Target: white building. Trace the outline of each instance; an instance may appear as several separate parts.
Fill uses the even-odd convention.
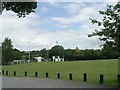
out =
[[[44,58],[40,57],[33,57],[38,61],[36,62],[41,62],[46,61]]]
[[[25,63],[25,60],[13,60],[12,64],[16,64]]]
[[[64,58],[60,58],[60,56],[52,56],[52,60],[56,62],[60,61],[64,61]]]
[[[28,60],[12,60],[14,61],[10,63],[15,64],[28,63],[32,61]]]

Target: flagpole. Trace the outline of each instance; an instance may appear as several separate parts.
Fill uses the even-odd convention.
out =
[[[30,40],[29,42],[29,62],[30,60]]]

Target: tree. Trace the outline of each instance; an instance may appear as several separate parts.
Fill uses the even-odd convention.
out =
[[[13,56],[14,58],[13,53],[13,47],[11,39],[7,38],[6,37],[2,44],[2,63],[3,65],[7,65],[11,63],[12,60],[13,62]]]
[[[74,49],[66,49],[65,52],[65,59],[69,61],[77,60],[76,57],[76,50]]]
[[[40,56],[44,58],[47,58],[47,52],[46,48],[43,48],[40,52]]]
[[[40,51],[38,50],[34,50],[32,51],[31,51],[30,55],[32,60],[33,59],[35,58],[33,57],[39,57],[40,55]]]
[[[6,9],[8,11],[12,11],[18,14],[16,15],[20,18],[21,17],[26,17],[24,16],[31,14],[29,13],[35,12],[35,10],[37,7],[37,2],[34,0],[31,1],[33,2],[19,2],[21,1],[17,2],[1,2],[1,6],[2,10],[1,8],[1,14],[3,10]]]
[[[100,36],[100,41],[104,41],[105,42],[103,46],[104,47],[111,47],[118,51],[119,53],[120,51],[120,2],[117,3],[117,4],[113,6],[114,5],[107,5],[107,9],[105,11],[101,11],[100,9],[99,14],[100,14],[104,17],[103,18],[101,21],[94,19],[90,19],[93,25],[94,24],[98,24],[96,25],[101,26],[101,29],[99,30],[95,30],[95,32],[92,32],[94,33],[88,35],[88,37],[96,36]]]
[[[21,60],[22,58],[22,54],[19,50],[15,48],[14,50],[13,48],[13,52],[14,60]]]
[[[65,57],[64,56],[65,51],[63,47],[64,46],[56,45],[53,47],[52,47],[49,53],[50,55],[50,57],[55,56]]]

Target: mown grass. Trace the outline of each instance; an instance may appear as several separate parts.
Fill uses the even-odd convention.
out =
[[[77,61],[61,62],[41,62],[39,63],[35,62],[33,63],[19,64],[8,66],[3,66],[2,69],[4,70],[8,70],[9,72],[9,76],[13,76],[13,71],[15,71],[17,72],[17,76],[19,77],[24,76],[24,72],[26,71],[28,72],[28,76],[30,77],[34,77],[35,72],[37,72],[39,73],[39,77],[41,78],[45,78],[45,73],[48,72],[49,74],[49,78],[53,78],[56,79],[56,73],[59,72],[61,73],[61,79],[65,80],[69,80],[68,76],[70,72],[71,73],[73,74],[73,81],[75,81],[82,82],[83,80],[83,73],[86,72],[88,76],[88,78],[87,82],[90,83],[99,84],[99,78],[100,74],[103,74],[104,76],[104,82],[103,84],[110,86],[116,86],[118,85],[117,78],[116,79],[118,72],[118,60],[92,60],[90,61]]]

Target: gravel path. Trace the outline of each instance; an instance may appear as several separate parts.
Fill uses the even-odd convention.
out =
[[[107,88],[106,86],[99,84],[101,85],[97,85],[89,84],[84,82],[78,83],[80,82],[75,82],[68,80],[68,81],[57,79],[43,78],[38,78],[24,77],[2,77],[2,88]]]

